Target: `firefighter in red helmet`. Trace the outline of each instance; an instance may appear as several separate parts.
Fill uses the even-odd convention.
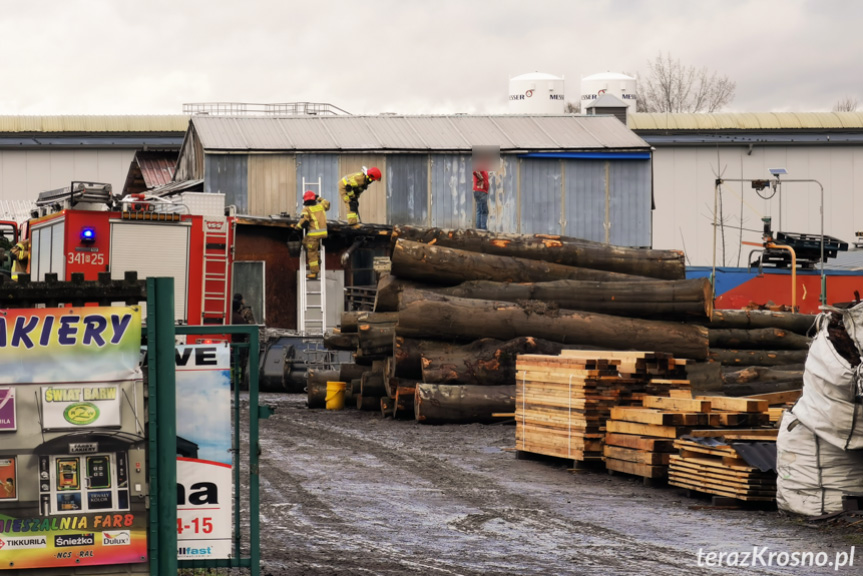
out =
[[[321,241],[327,236],[326,212],[330,207],[330,202],[324,199],[319,199],[313,191],[306,191],[303,196],[303,207],[300,219],[295,227],[299,229],[305,228],[306,232],[303,244],[306,254],[308,272],[306,278],[317,279],[320,268],[319,258]]]
[[[360,220],[359,213],[359,197],[368,187],[373,182],[380,181],[382,176],[381,171],[376,167],[367,168],[363,167],[362,171],[345,176],[340,180],[339,187],[340,194],[348,206],[347,220],[348,224],[355,225],[359,224]]]

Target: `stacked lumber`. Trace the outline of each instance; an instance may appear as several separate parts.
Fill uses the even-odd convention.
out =
[[[668,396],[647,396],[643,398],[641,407],[619,407],[611,410],[607,428],[604,452],[606,468],[610,470],[640,476],[646,479],[660,479],[668,476],[669,454],[673,449],[672,443],[696,428],[711,427],[725,429],[740,427],[757,427],[768,423],[767,400],[713,396],[699,396],[692,399],[690,390],[669,390]]]
[[[748,398],[763,400],[768,402],[768,413],[770,423],[774,424],[780,422],[785,411],[790,410],[802,394],[802,389],[796,389],[782,392],[778,392],[749,396]]]
[[[711,438],[714,442],[706,443],[687,437],[674,440],[674,447],[679,452],[670,456],[668,484],[697,492],[744,501],[770,502],[775,500],[776,484],[776,474],[774,470],[763,471],[745,461],[731,444],[745,440],[757,439],[763,442],[775,442],[777,430],[722,431],[722,436]],[[695,432],[692,436],[704,436],[699,432]]]
[[[681,390],[684,394],[676,397],[660,396],[644,396],[641,407],[619,407],[611,410],[610,419],[607,424],[603,454],[607,470],[643,477],[647,479],[662,479],[666,477],[669,458],[675,439],[691,430],[693,426],[705,426],[709,424],[710,402],[692,399],[688,391]]]
[[[537,355],[522,355],[518,356],[515,411],[516,429],[516,448],[520,451],[580,461],[599,460],[603,459],[603,444],[608,416],[618,407],[638,403],[647,391],[679,385],[685,364],[669,355],[647,352],[597,351],[563,350],[559,356]],[[651,374],[674,377],[663,379],[653,379]]]

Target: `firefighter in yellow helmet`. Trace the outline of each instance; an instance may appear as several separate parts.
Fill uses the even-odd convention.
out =
[[[368,187],[372,182],[381,180],[382,175],[380,170],[376,167],[367,168],[363,167],[363,171],[348,175],[342,178],[339,183],[339,192],[343,199],[348,204],[347,223],[353,225],[359,224],[360,220],[359,213],[359,197]]]
[[[303,244],[305,250],[308,270],[307,279],[317,279],[320,268],[320,247],[322,239],[327,236],[326,210],[330,209],[330,202],[324,199],[319,199],[313,191],[305,191],[303,198],[303,207],[300,219],[295,227],[299,229],[306,228],[306,233]]]
[[[10,251],[12,259],[11,277],[13,281],[17,281],[19,274],[26,274],[29,262],[30,254],[30,239],[19,241]]]

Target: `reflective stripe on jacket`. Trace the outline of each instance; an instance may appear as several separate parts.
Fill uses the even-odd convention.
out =
[[[339,187],[340,195],[344,196],[347,202],[351,198],[358,198],[362,192],[364,192],[372,182],[362,171],[348,175],[342,178],[339,183]]]
[[[318,237],[327,237],[327,223],[325,211],[329,209],[330,205],[329,201],[322,199],[320,203],[310,206],[304,206],[302,211],[299,225],[302,226],[304,222],[308,222],[307,236]]]

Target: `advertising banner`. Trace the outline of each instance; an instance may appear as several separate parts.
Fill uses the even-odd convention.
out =
[[[15,388],[7,387],[0,387],[0,432],[17,430],[15,394]]]
[[[147,519],[146,514],[125,512],[100,515],[64,515],[48,517],[35,517],[13,518],[0,513],[0,569],[18,569],[73,566],[138,563],[146,560],[147,554],[146,539]]]
[[[178,483],[178,559],[222,559],[231,557],[232,513],[232,445],[230,373],[230,346],[226,343],[208,345],[178,346],[176,355],[177,419],[178,451],[177,473]]]
[[[141,313],[138,306],[2,310],[0,314],[0,570],[76,567],[147,562],[147,517],[144,476],[140,472],[143,453],[138,447],[144,440],[140,422],[144,422],[140,361]],[[130,475],[129,456],[134,453],[136,475],[133,480]]]
[[[17,479],[17,462],[15,457],[9,458],[0,458],[0,501],[13,501],[18,500]]]
[[[41,388],[41,395],[44,429],[48,430],[79,429],[109,427],[119,427],[121,423],[120,391],[116,385],[97,386],[93,385],[58,385]]]

